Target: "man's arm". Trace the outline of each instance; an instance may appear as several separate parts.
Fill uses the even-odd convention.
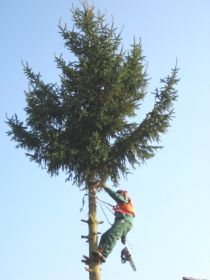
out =
[[[118,203],[128,203],[128,199],[127,199],[123,196],[121,194],[117,193],[111,189],[104,183],[101,184],[101,185],[106,192]]]

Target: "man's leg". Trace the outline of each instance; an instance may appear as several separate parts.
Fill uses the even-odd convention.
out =
[[[122,236],[125,236],[132,227],[132,225],[126,221],[122,219],[115,222],[111,228],[102,235],[98,248],[99,250],[105,258],[110,254],[117,242]]]

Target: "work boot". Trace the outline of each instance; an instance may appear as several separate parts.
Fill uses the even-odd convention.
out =
[[[100,263],[105,263],[106,259],[106,258],[102,253],[100,250],[96,250],[98,251],[93,251],[92,254],[93,258],[95,259]]]

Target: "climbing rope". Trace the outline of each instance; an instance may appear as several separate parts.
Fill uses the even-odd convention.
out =
[[[106,209],[114,215],[114,213],[110,208],[110,207],[113,208],[114,206],[109,203],[107,203],[107,202],[100,199],[96,196],[95,196],[103,213],[107,221],[111,226],[112,224],[109,220],[107,215],[102,205],[103,204]],[[82,212],[84,208],[85,202],[86,195],[87,196],[94,196],[94,195],[86,193],[85,193],[82,200],[82,205],[80,209],[80,212]]]
[[[109,220],[107,215],[103,207],[101,202],[99,200],[99,204],[104,215],[108,223],[112,226],[112,224]],[[109,210],[111,211],[110,208]],[[108,208],[107,207],[107,209],[108,209]]]
[[[113,208],[115,206],[111,204],[104,201],[100,199],[96,196],[96,199],[101,202],[105,205],[106,205]],[[113,213],[112,210],[111,212]],[[109,210],[110,210],[110,209],[109,208]]]
[[[85,193],[87,194],[84,194],[82,201],[82,205],[80,209],[80,212],[82,212],[84,208],[85,202],[85,197],[89,194]]]

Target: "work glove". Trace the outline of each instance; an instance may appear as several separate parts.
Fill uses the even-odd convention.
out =
[[[98,180],[97,182],[96,180],[95,186],[94,186],[96,190],[105,189],[109,188],[108,187],[105,182],[104,182],[100,180]]]
[[[126,240],[126,236],[122,236],[121,239],[122,244],[124,244],[125,246]]]
[[[100,180],[95,183],[95,188],[98,189],[102,188],[102,182]]]
[[[108,187],[105,182],[101,181],[101,187],[104,189],[108,188]]]

